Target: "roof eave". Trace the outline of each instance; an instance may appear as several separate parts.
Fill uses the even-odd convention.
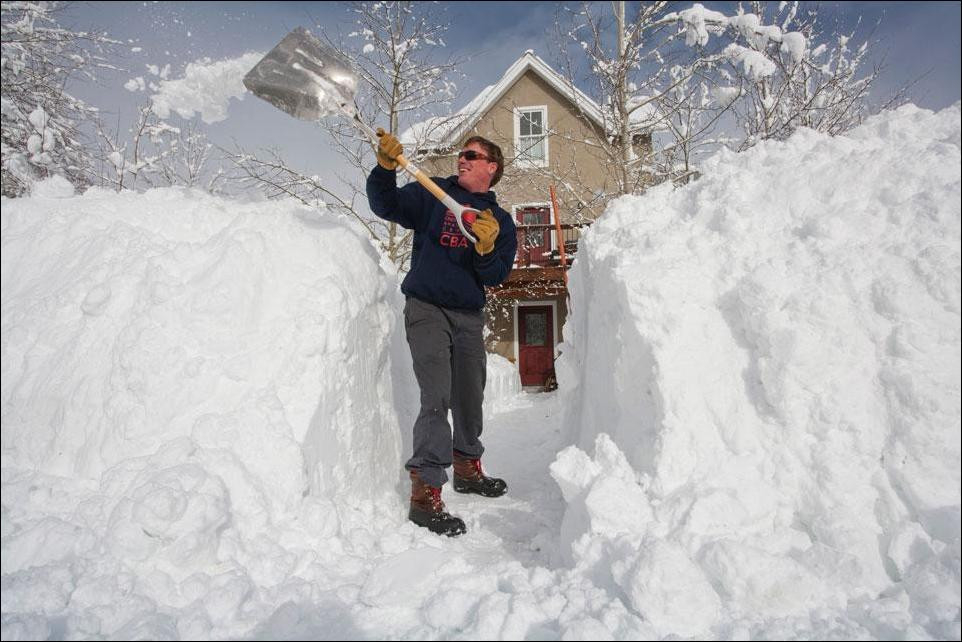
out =
[[[490,95],[466,121],[455,128],[439,141],[437,146],[441,148],[452,146],[482,118],[503,96],[528,69],[535,72],[550,85],[569,100],[579,112],[583,114],[604,130],[605,126],[600,107],[592,99],[559,75],[529,49],[510,67],[495,86]]]

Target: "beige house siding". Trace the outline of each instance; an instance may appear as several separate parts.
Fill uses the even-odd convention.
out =
[[[585,218],[595,218],[600,212],[581,211],[579,199],[566,185],[585,191],[611,190],[614,186],[609,173],[605,171],[604,154],[598,147],[584,141],[597,140],[600,130],[587,122],[571,103],[533,71],[527,70],[487,113],[482,116],[473,128],[462,136],[460,142],[449,155],[427,159],[421,163],[430,175],[449,176],[456,171],[456,152],[468,137],[480,135],[498,144],[505,156],[506,166],[502,179],[494,188],[501,206],[511,213],[517,204],[549,201],[549,185],[555,184],[563,222],[577,222]],[[518,107],[543,106],[547,107],[546,124],[550,133],[547,144],[548,168],[524,168],[515,164],[515,111]]]
[[[489,298],[485,311],[487,332],[485,338],[485,346],[488,352],[492,352],[515,362],[515,339],[513,326],[515,302],[503,299],[493,300]]]
[[[598,134],[575,109],[571,103],[530,69],[510,88],[496,106],[480,120],[477,130],[500,145],[506,156],[505,174],[498,188],[500,199],[506,203],[517,204],[549,200],[549,187],[553,182],[556,186],[563,223],[573,221],[572,214],[578,211],[577,200],[564,185],[568,184],[590,190],[607,188],[606,177],[597,147],[590,146],[584,141],[596,139]],[[516,109],[530,106],[547,106],[546,125],[550,134],[547,141],[548,168],[526,168],[515,162],[516,153],[514,137]]]
[[[597,192],[610,193],[617,190],[617,182],[607,163],[607,157],[597,142],[602,134],[600,128],[581,114],[571,101],[560,93],[530,68],[511,86],[500,100],[481,117],[472,129],[464,134],[449,154],[425,159],[420,163],[429,175],[448,176],[456,173],[457,159],[456,154],[465,139],[478,134],[501,146],[506,162],[503,178],[494,188],[500,205],[513,214],[514,205],[549,202],[549,186],[555,184],[562,223],[576,223],[594,219],[601,214],[602,203],[586,209],[581,203],[589,203]],[[546,124],[549,133],[547,144],[548,166],[543,168],[527,168],[515,163],[515,109],[535,106],[547,107]],[[650,136],[644,136],[636,144],[636,152],[643,153],[650,149]]]
[[[494,300],[490,299],[485,308],[487,332],[485,338],[486,351],[498,354],[515,363],[517,356],[515,316],[516,301],[501,299]],[[555,303],[557,309],[558,327],[554,329],[554,341],[556,345],[563,341],[562,326],[568,315],[567,295],[538,297],[538,301],[549,301]]]

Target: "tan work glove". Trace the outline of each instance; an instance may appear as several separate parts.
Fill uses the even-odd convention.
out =
[[[485,209],[477,218],[472,226],[473,233],[477,240],[475,244],[475,248],[478,253],[483,256],[491,252],[494,248],[495,242],[500,231],[500,226],[495,217],[490,209]]]
[[[398,165],[396,158],[403,153],[403,147],[397,138],[390,133],[384,131],[383,128],[378,128],[376,133],[379,138],[378,148],[376,154],[378,164],[384,168],[393,171],[397,169]]]

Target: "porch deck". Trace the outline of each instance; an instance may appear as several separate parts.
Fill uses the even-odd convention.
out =
[[[565,275],[576,255],[578,242],[582,231],[589,225],[561,224],[560,229],[565,255],[563,264],[556,226],[552,224],[528,224],[517,226],[518,244],[518,251],[514,267],[504,283],[488,290],[490,296],[501,299],[520,299],[536,297],[546,297],[565,294],[567,290]]]

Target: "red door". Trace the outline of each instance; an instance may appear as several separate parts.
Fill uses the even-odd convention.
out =
[[[551,306],[519,306],[518,311],[519,343],[519,367],[522,386],[544,386],[549,379],[554,377],[553,319]]]
[[[548,224],[550,223],[550,210],[546,207],[527,207],[516,210],[518,241],[518,263],[523,266],[536,265],[543,265],[547,263],[551,252]]]

